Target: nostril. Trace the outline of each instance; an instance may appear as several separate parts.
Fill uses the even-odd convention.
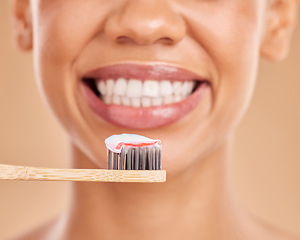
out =
[[[174,43],[174,39],[173,41],[172,39],[167,37],[164,37],[159,39],[155,42],[163,43],[162,44],[170,45]]]
[[[172,38],[166,37],[158,38],[158,39],[154,41],[151,39],[150,38],[146,39],[138,39],[137,37],[133,39],[126,36],[120,36],[116,38],[116,42],[121,44],[130,43],[136,43],[142,45],[146,45],[155,43],[159,43],[169,45],[174,44],[174,40],[170,39]]]
[[[124,43],[128,43],[133,42],[131,43],[135,42],[130,38],[125,36],[120,36],[116,38],[116,42],[118,43],[122,43],[120,44]]]

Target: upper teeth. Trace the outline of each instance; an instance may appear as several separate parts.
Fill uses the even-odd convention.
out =
[[[151,80],[146,80],[144,81],[136,79],[131,79],[127,80],[123,78],[119,78],[116,80],[110,79],[97,81],[97,85],[98,89],[101,94],[101,98],[105,103],[109,104],[113,103],[113,104],[137,107],[142,107],[159,106],[163,104],[168,104],[181,101],[187,97],[191,94],[196,84],[196,81],[186,81],[182,82],[178,81],[172,82],[168,80],[157,81]]]

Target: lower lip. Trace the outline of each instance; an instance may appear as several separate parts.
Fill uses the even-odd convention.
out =
[[[82,88],[85,95],[88,103],[95,113],[103,119],[112,124],[122,127],[133,129],[148,129],[161,127],[169,125],[178,121],[182,118],[190,113],[198,104],[201,100],[205,93],[209,89],[209,84],[204,82],[187,98],[181,102],[154,107],[140,108],[118,105],[110,104],[106,104],[98,97],[95,94],[86,84],[82,83]]]

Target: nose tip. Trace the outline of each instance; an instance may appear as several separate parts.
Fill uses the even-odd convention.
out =
[[[133,42],[140,45],[150,45],[155,43],[170,44],[174,44],[179,42],[184,38],[186,30],[184,22],[180,15],[173,11],[166,3],[162,4],[162,1],[151,0],[149,1],[127,1],[127,4],[118,11],[115,12],[109,16],[106,22],[104,30],[105,34],[112,40],[119,43]]]

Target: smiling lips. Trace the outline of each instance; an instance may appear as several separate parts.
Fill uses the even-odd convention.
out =
[[[148,65],[126,64],[119,64],[104,67],[91,72],[87,74],[83,77],[83,88],[89,104],[96,114],[110,123],[127,128],[138,129],[156,128],[170,124],[177,121],[186,115],[197,105],[210,83],[197,75],[186,70],[164,65]]]

